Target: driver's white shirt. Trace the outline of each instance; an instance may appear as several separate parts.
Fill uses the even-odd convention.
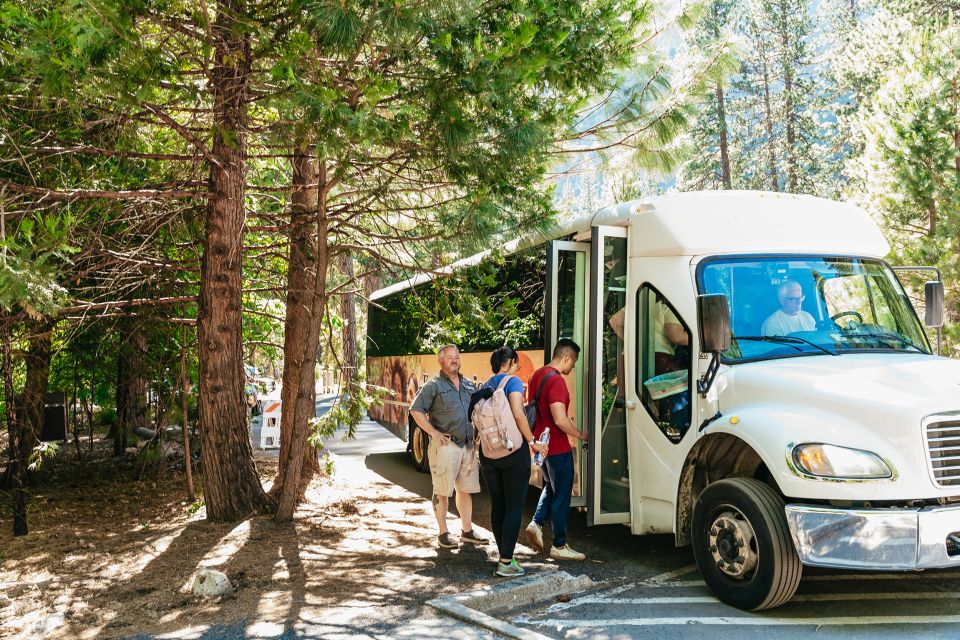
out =
[[[795,315],[789,315],[778,309],[765,320],[761,328],[761,336],[784,336],[795,332],[804,331],[813,331],[816,327],[816,323],[814,319],[808,312],[801,310]]]

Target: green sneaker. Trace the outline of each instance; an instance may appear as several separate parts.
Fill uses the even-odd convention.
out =
[[[501,562],[497,562],[497,568],[494,575],[502,577],[515,577],[524,575],[525,571],[516,561],[515,559],[512,559],[510,563],[505,565]]]

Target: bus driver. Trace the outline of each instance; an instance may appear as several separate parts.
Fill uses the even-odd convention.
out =
[[[785,336],[795,332],[816,330],[816,322],[812,315],[801,308],[805,297],[800,284],[792,280],[785,280],[778,289],[778,297],[780,308],[768,317],[764,322],[761,328],[761,336]]]

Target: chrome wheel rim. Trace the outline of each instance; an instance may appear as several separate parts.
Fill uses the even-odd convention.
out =
[[[731,578],[742,580],[750,579],[756,570],[759,559],[757,538],[752,525],[739,509],[728,505],[721,508],[713,519],[708,534],[708,549],[716,565],[723,574]]]

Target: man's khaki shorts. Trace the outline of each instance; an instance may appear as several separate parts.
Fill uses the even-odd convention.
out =
[[[441,444],[438,439],[431,438],[429,449],[429,458],[434,495],[450,497],[454,494],[454,489],[463,493],[476,493],[480,492],[479,471],[479,463],[475,448],[460,447],[453,443]]]

